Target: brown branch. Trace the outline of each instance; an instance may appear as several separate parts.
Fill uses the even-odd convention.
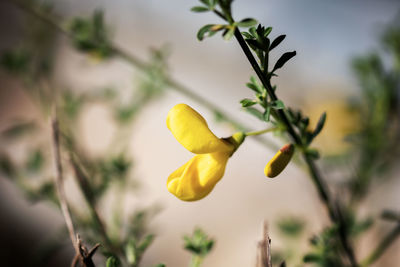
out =
[[[72,261],[71,267],[75,267],[79,259],[82,266],[87,267],[95,267],[92,258],[100,244],[97,244],[88,252],[86,248],[82,243],[79,235],[75,235],[75,231],[68,205],[68,204],[64,187],[64,183],[63,170],[61,161],[60,144],[60,135],[57,117],[55,115],[52,120],[52,132],[53,150],[56,169],[55,182],[58,195],[60,203],[61,210],[68,230],[71,241],[75,250],[75,256]]]
[[[54,158],[56,167],[55,183],[60,203],[61,210],[68,230],[71,241],[75,250],[76,254],[79,254],[79,248],[76,241],[75,236],[75,231],[70,212],[68,206],[64,187],[63,180],[64,180],[63,176],[63,172],[61,160],[60,149],[60,137],[59,132],[58,121],[55,115],[52,120],[52,137]]]

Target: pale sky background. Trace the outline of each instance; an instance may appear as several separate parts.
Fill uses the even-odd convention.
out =
[[[318,230],[328,221],[314,189],[306,174],[294,164],[290,165],[282,176],[273,180],[267,180],[263,174],[264,165],[274,153],[252,141],[247,141],[229,161],[224,177],[208,197],[198,202],[190,203],[181,202],[168,193],[165,186],[168,175],[192,157],[173,137],[165,125],[166,114],[173,105],[183,102],[187,103],[203,114],[213,131],[219,136],[232,135],[232,130],[213,121],[211,113],[203,107],[175,92],[169,90],[164,98],[149,105],[137,121],[129,149],[136,161],[135,176],[143,181],[144,189],[140,195],[127,197],[127,209],[152,203],[162,203],[164,209],[151,224],[159,236],[144,257],[143,267],[162,262],[169,267],[187,266],[189,254],[182,249],[182,235],[192,232],[194,226],[200,226],[210,235],[217,239],[216,247],[203,266],[251,266],[255,263],[256,243],[261,237],[261,228],[264,218],[272,224],[282,214],[303,215],[309,224],[308,235]],[[297,106],[310,100],[310,95],[318,94],[321,98],[347,94],[356,94],[358,89],[349,65],[351,57],[362,54],[376,47],[380,31],[400,10],[400,1],[387,1],[269,0],[235,0],[233,14],[238,20],[250,16],[256,18],[264,25],[274,27],[270,36],[287,35],[283,45],[274,53],[296,50],[298,55],[288,63],[275,81],[279,86],[278,95]],[[261,127],[260,123],[240,110],[239,100],[252,94],[244,86],[252,72],[237,43],[223,41],[218,35],[199,43],[196,38],[197,31],[202,25],[221,21],[212,14],[195,14],[188,10],[198,2],[189,0],[169,1],[162,0],[66,1],[57,0],[55,8],[66,16],[90,14],[95,8],[104,8],[107,22],[112,25],[115,40],[120,46],[141,58],[146,59],[149,47],[159,47],[164,44],[171,44],[172,52],[169,62],[171,72],[176,79],[206,98],[220,105],[224,110],[257,129]],[[65,87],[89,89],[106,85],[114,85],[123,91],[132,89],[133,69],[117,59],[98,66],[66,45],[60,54],[57,67],[57,81]],[[113,127],[106,118],[111,115],[101,107],[95,106],[88,109],[82,121],[82,141],[93,154],[102,153],[111,139]],[[398,208],[398,189],[400,185],[398,180],[396,186],[379,188],[366,205],[373,212],[379,210],[381,206]],[[271,232],[273,247],[282,245],[273,226]],[[45,208],[36,206],[32,215],[49,212]],[[393,254],[400,248],[398,243],[389,250]],[[385,199],[377,204],[380,195],[385,195]],[[36,217],[41,224],[45,219]],[[398,265],[385,263],[388,267]]]

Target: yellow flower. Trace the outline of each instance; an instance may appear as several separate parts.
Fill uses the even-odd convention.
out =
[[[224,174],[226,165],[229,158],[244,140],[245,135],[240,132],[233,135],[232,137],[224,139],[216,137],[209,129],[206,121],[201,115],[186,104],[178,104],[169,111],[167,118],[167,126],[177,140],[187,149],[197,155],[171,174],[168,178],[167,183],[167,187],[170,192],[180,199],[186,201],[193,201],[201,199],[208,195]]]
[[[294,145],[292,144],[286,144],[286,145],[282,147],[266,165],[264,170],[264,174],[268,177],[273,178],[280,174],[284,169],[290,161],[293,155],[294,151]]]

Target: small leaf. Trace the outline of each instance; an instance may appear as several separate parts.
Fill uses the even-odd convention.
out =
[[[249,27],[253,26],[257,24],[257,20],[256,20],[252,18],[246,18],[237,23],[237,26],[242,27]]]
[[[289,60],[296,55],[296,51],[291,51],[293,52],[287,52],[282,55],[278,60],[274,67],[272,72],[273,72],[278,69],[279,69]]]
[[[108,257],[106,263],[106,267],[119,267],[120,265],[120,261],[118,260],[119,259],[113,256],[109,256],[111,257]]]
[[[270,120],[271,109],[272,108],[268,107],[265,109],[265,113],[264,111],[263,117],[264,121],[269,122]]]
[[[244,99],[239,102],[242,104],[242,107],[249,107],[254,105],[258,103],[250,99]]]
[[[23,135],[31,132],[36,129],[36,126],[34,122],[28,121],[19,121],[12,126],[8,128],[1,133],[3,137],[8,138],[12,138],[19,137]]]
[[[324,126],[326,119],[326,112],[324,112],[320,117],[316,127],[312,134],[313,138],[314,138],[320,133]]]
[[[208,24],[200,28],[197,34],[197,38],[200,42],[201,41],[204,39],[204,35],[208,32],[210,31],[211,27],[215,26],[213,25],[215,24]]]
[[[246,86],[252,90],[258,93],[259,92],[257,86],[255,86],[255,85],[251,83],[247,83]]]
[[[44,157],[42,151],[38,149],[39,150],[36,150],[31,153],[30,154],[26,164],[26,168],[27,170],[32,172],[36,172],[40,171],[44,164]]]
[[[245,107],[245,111],[246,111],[259,119],[263,121],[264,121],[264,117],[262,112],[254,108],[250,107],[246,108]]]
[[[251,27],[249,30],[249,32],[253,37],[257,37],[256,28],[255,27]]]
[[[264,37],[266,37],[271,33],[272,29],[272,27],[267,27],[264,32]]]
[[[196,7],[192,7],[190,10],[193,12],[197,12],[197,13],[210,11],[210,9],[206,7],[200,6],[194,6]]]
[[[223,33],[224,40],[228,41],[234,36],[235,28],[236,27],[233,27]]]
[[[4,154],[0,154],[0,173],[10,178],[15,175],[16,171],[16,169],[10,158],[6,155]]]
[[[250,33],[246,32],[241,32],[244,37],[248,39],[252,39],[253,37]]]
[[[210,6],[211,5],[210,0],[200,0],[200,2],[201,2],[207,6]]]
[[[134,241],[135,240],[130,240],[126,246],[125,249],[126,258],[128,262],[130,265],[134,265],[137,261],[137,256],[136,245]]]
[[[309,148],[305,151],[306,155],[307,155],[311,157],[312,159],[316,160],[320,158],[320,154],[319,154],[318,150]]]
[[[310,262],[317,262],[321,261],[321,259],[320,255],[311,253],[310,253],[306,255],[305,255],[303,259],[303,261],[307,263]]]
[[[285,107],[284,103],[280,100],[278,100],[270,102],[270,106],[275,109],[284,109]]]
[[[274,40],[271,44],[270,47],[269,51],[270,49],[270,51],[277,46],[285,39],[286,35],[281,35],[279,36],[275,39]]]

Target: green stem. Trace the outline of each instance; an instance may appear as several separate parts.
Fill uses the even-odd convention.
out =
[[[263,130],[257,131],[255,131],[243,133],[247,136],[255,136],[260,135],[266,133],[275,131],[279,129],[278,127],[273,127],[271,128],[267,128]]]
[[[372,253],[364,260],[361,262],[360,266],[363,267],[369,266],[378,260],[383,254],[386,250],[400,235],[400,223],[398,223],[398,225],[390,232],[389,232]]]
[[[203,258],[201,256],[197,255],[193,255],[191,259],[189,267],[200,267],[203,260]]]

